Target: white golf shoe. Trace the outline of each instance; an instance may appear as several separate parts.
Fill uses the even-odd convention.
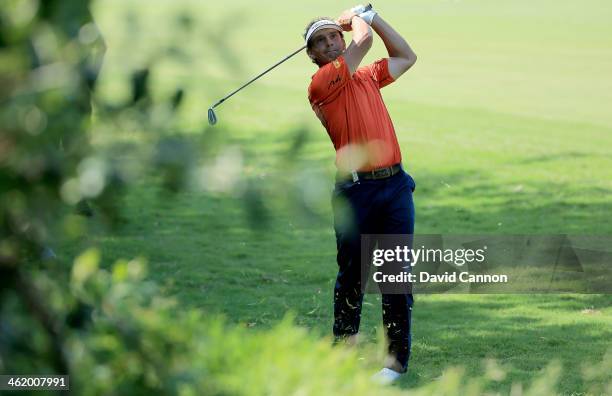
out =
[[[382,385],[386,385],[390,384],[394,382],[400,378],[402,374],[398,372],[388,368],[384,368],[375,374],[372,378],[374,381]]]

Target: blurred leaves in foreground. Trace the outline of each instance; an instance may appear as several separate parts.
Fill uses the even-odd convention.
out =
[[[207,359],[227,363],[225,344],[205,343],[206,335],[222,328],[214,321],[205,321],[196,313],[178,314],[172,303],[158,298],[155,286],[142,280],[145,268],[141,261],[118,262],[111,273],[99,269],[100,254],[92,249],[75,260],[70,282],[65,274],[70,258],[57,259],[52,241],[63,238],[75,240],[87,233],[87,218],[94,216],[113,226],[121,219],[121,194],[147,177],[159,181],[170,195],[186,188],[243,197],[249,222],[258,228],[266,225],[267,211],[261,185],[242,175],[242,151],[236,146],[221,148],[218,132],[204,126],[200,140],[190,137],[176,117],[189,93],[179,84],[156,98],[155,74],[164,62],[190,63],[192,55],[180,45],[194,39],[194,21],[187,11],[176,15],[179,41],[165,43],[151,52],[125,45],[124,51],[145,53],[144,62],[134,67],[124,89],[131,93],[122,101],[112,101],[99,94],[98,78],[107,48],[102,33],[94,22],[89,1],[29,0],[6,0],[0,10],[0,373],[67,373],[81,394],[139,394],[152,389],[172,394],[189,394],[191,387],[220,394],[227,366],[206,366]],[[131,14],[130,33],[136,44],[145,33],[138,29],[138,14]],[[220,330],[219,336],[231,336],[236,345],[243,335]],[[228,48],[221,49],[229,60]]]
[[[121,219],[121,194],[147,177],[159,181],[167,192],[174,193],[186,189],[218,192],[241,197],[253,225],[264,226],[267,209],[258,184],[243,176],[241,150],[234,148],[222,149],[218,133],[206,126],[199,128],[197,137],[182,124],[178,115],[189,93],[178,82],[167,84],[159,91],[159,71],[167,63],[183,65],[183,70],[192,70],[194,54],[183,43],[203,40],[192,26],[196,23],[188,11],[177,12],[173,26],[178,30],[154,48],[119,46],[125,55],[141,52],[141,62],[125,66],[131,77],[124,81],[128,95],[119,102],[99,92],[98,78],[107,48],[103,36],[92,18],[89,1],[62,1],[6,0],[0,10],[0,216],[0,271],[14,271],[23,261],[39,259],[42,251],[48,251],[56,230],[69,210],[87,216],[97,215],[113,226]],[[147,32],[139,30],[138,14],[128,12],[130,42],[137,46],[143,42]],[[92,146],[92,138],[102,143]]]
[[[186,188],[243,197],[251,225],[259,227],[267,225],[266,190],[270,184],[284,192],[283,178],[266,184],[255,177],[244,177],[244,152],[236,146],[218,147],[219,132],[203,127],[201,145],[181,128],[175,117],[189,92],[178,84],[160,99],[153,97],[156,67],[169,58],[189,63],[189,55],[173,42],[150,55],[150,59],[131,73],[124,102],[106,102],[98,93],[97,80],[105,52],[105,43],[89,12],[89,1],[5,0],[0,9],[0,303],[0,373],[70,373],[73,393],[87,395],[111,394],[230,395],[373,395],[398,394],[399,389],[381,389],[369,381],[370,373],[360,366],[354,351],[330,346],[329,340],[317,340],[287,319],[269,331],[261,332],[225,325],[223,321],[193,310],[186,311],[174,301],[160,297],[157,285],[147,280],[144,259],[118,261],[107,271],[97,250],[88,250],[75,259],[70,273],[59,274],[52,261],[41,261],[41,251],[48,252],[53,230],[63,230],[70,239],[86,233],[85,216],[100,216],[112,224],[120,217],[120,193],[153,174],[171,194]],[[466,379],[458,368],[449,370],[439,380],[423,388],[411,390],[413,395],[479,395],[489,382],[504,377],[501,369],[490,366],[482,377]],[[306,210],[316,213],[321,185],[309,172],[298,172],[293,192]],[[551,365],[525,392],[520,384],[511,390],[516,395],[553,393],[558,373],[557,366]],[[611,388],[600,388],[612,366],[609,353],[603,363],[585,367],[585,377],[594,383],[593,393],[611,393]],[[307,132],[299,129],[280,168],[287,169],[307,139]],[[185,42],[196,24],[189,13],[180,13],[176,23]],[[103,151],[89,144],[91,138],[110,138]],[[136,15],[131,13],[133,34],[138,34]],[[234,59],[225,48],[221,48],[224,59]],[[222,43],[220,35],[209,41]]]
[[[329,339],[319,339],[293,324],[291,315],[270,330],[262,331],[227,325],[220,317],[209,317],[197,310],[183,310],[174,300],[161,297],[156,285],[146,279],[146,264],[143,259],[121,260],[111,265],[102,265],[103,258],[97,250],[88,250],[75,260],[68,288],[50,281],[39,273],[33,274],[40,291],[48,297],[58,332],[63,333],[62,350],[71,373],[71,390],[81,395],[120,394],[130,395],[153,394],[178,395],[400,395],[399,388],[382,388],[369,380],[372,373],[359,362],[357,351],[343,346],[332,346]],[[53,372],[49,366],[50,350],[43,328],[23,313],[24,307],[14,295],[8,295],[0,318],[0,356],[11,356],[1,362],[3,372]],[[505,379],[507,368],[492,360],[486,360],[481,376],[467,377],[460,367],[447,369],[440,378],[430,384],[408,391],[412,395],[480,395],[486,392],[487,386]],[[560,373],[560,364],[553,362],[526,384],[515,383],[506,391],[513,395],[555,395]],[[594,364],[581,364],[588,390],[594,394],[608,394],[612,383],[605,382],[612,367],[612,353],[608,353],[602,362]]]

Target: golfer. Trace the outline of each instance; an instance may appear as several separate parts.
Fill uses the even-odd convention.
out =
[[[318,67],[308,89],[308,97],[313,110],[327,131],[336,151],[337,176],[332,202],[337,248],[337,263],[339,267],[334,293],[334,319],[333,332],[336,339],[354,343],[358,334],[363,297],[360,269],[360,234],[414,234],[414,209],[412,196],[415,186],[414,180],[402,168],[402,157],[393,125],[379,90],[394,82],[416,62],[416,56],[405,40],[373,10],[358,6],[344,12],[335,20],[320,17],[308,24],[304,35],[308,55]],[[413,294],[382,294],[383,321],[387,332],[389,359],[376,377],[382,382],[393,382],[406,372],[411,348],[411,313],[413,302]],[[388,57],[360,67],[361,63],[373,43],[373,31],[381,38],[388,52]],[[343,34],[346,30],[352,32],[352,40],[347,48]]]

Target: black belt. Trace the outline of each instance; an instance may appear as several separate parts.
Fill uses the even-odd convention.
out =
[[[336,179],[339,180],[353,179],[353,182],[356,182],[360,180],[375,180],[388,178],[398,173],[402,170],[401,164],[399,163],[388,167],[380,168],[369,171],[365,171],[353,172],[349,174],[337,174]]]

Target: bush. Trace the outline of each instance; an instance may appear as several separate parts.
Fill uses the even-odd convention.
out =
[[[358,361],[356,351],[343,346],[333,347],[329,339],[317,339],[305,330],[294,325],[290,315],[270,330],[262,331],[227,325],[221,317],[208,317],[200,311],[183,309],[174,300],[160,297],[157,286],[146,279],[146,267],[143,260],[117,261],[110,270],[100,269],[100,254],[95,250],[88,250],[75,260],[68,290],[44,277],[35,282],[52,307],[62,351],[69,368],[71,387],[79,395],[121,394],[216,395],[391,395],[401,393],[396,387],[382,388],[370,380],[371,372]],[[1,314],[2,337],[0,344],[2,355],[10,357],[3,362],[2,372],[10,373],[53,373],[53,352],[41,326],[31,321],[26,309],[12,297]],[[492,361],[481,377],[466,378],[460,368],[449,368],[437,381],[408,393],[414,395],[483,395],[488,383],[503,379],[504,371]],[[521,384],[513,385],[512,395],[541,395],[554,393],[561,367],[554,362],[535,378],[530,388],[523,392]],[[608,354],[604,363],[588,368],[585,372],[588,379],[601,381],[612,366],[612,355]],[[608,390],[593,388],[594,394]]]

